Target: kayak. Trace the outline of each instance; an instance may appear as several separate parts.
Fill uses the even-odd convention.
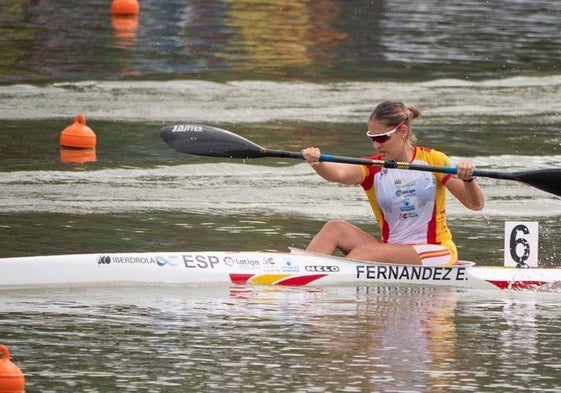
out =
[[[462,288],[497,289],[520,289],[551,288],[561,284],[561,268],[522,268],[491,266],[477,266],[474,262],[462,261],[455,265],[438,267],[368,262],[305,252],[292,248],[290,252],[224,252],[162,252],[82,254],[0,258],[0,288],[46,284],[52,285],[73,284],[167,284],[246,285],[307,286],[357,286],[404,285],[444,286]]]

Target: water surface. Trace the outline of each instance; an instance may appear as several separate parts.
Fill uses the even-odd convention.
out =
[[[108,1],[61,2],[5,1],[0,5],[0,245],[1,257],[92,252],[247,250],[287,251],[288,246],[304,247],[327,219],[346,219],[373,233],[378,233],[361,189],[322,182],[306,164],[284,158],[243,161],[188,157],[172,150],[159,138],[160,127],[181,122],[209,124],[231,130],[269,148],[296,151],[312,144],[327,153],[355,157],[371,154],[371,147],[364,135],[366,119],[376,104],[385,98],[399,98],[422,109],[423,115],[413,126],[420,143],[446,152],[456,161],[468,158],[484,169],[511,171],[561,167],[561,79],[559,75],[561,3],[552,0],[479,2],[323,1],[142,1],[139,18],[111,18]],[[137,286],[32,287],[0,290],[0,341],[10,347],[13,359],[26,373],[28,392],[87,392],[268,391],[276,392],[465,391],[556,391],[559,386],[559,292],[505,292],[402,287],[344,288]],[[539,221],[539,262],[544,266],[560,266],[561,204],[559,198],[519,183],[479,178],[488,200],[482,212],[470,212],[451,199],[448,204],[449,223],[462,258],[488,265],[502,264],[504,221]],[[80,155],[59,148],[59,134],[81,112],[98,137],[95,154]]]
[[[18,351],[12,356],[26,371],[30,389],[44,391],[100,391],[117,390],[126,392],[153,391],[223,391],[242,390],[282,392],[419,390],[424,391],[493,391],[504,388],[552,391],[558,380],[556,344],[559,294],[490,292],[457,292],[453,289],[397,287],[304,289],[252,287],[214,288],[204,287],[149,286],[143,287],[92,287],[43,289],[41,300],[33,291],[1,292],[0,297],[4,308],[0,333]]]

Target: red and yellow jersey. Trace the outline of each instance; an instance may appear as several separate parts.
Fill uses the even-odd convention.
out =
[[[364,189],[380,228],[382,241],[387,243],[410,244],[436,244],[446,246],[457,258],[457,252],[447,225],[446,216],[446,189],[445,184],[453,175],[401,169],[391,169],[374,166],[362,166],[363,177],[360,184]],[[451,166],[451,159],[443,153],[432,149],[415,146],[414,156],[411,163],[438,166]],[[378,154],[368,158],[376,160],[382,159]]]

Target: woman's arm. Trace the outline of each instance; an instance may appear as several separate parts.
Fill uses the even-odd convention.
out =
[[[449,179],[445,184],[447,188],[463,205],[472,210],[478,211],[483,209],[485,200],[483,192],[476,180],[473,176],[473,172],[475,168],[474,164],[467,162],[462,162],[457,165],[457,177]]]
[[[314,147],[310,147],[302,150],[302,154],[304,158],[321,177],[330,182],[336,182],[348,185],[355,185],[361,182],[363,175],[360,166],[352,164],[348,164],[328,162],[320,162],[319,159],[321,153],[319,149]]]

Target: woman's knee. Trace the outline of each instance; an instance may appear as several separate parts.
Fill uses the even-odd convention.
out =
[[[322,231],[324,231],[332,233],[340,233],[344,230],[348,228],[350,224],[347,222],[343,220],[331,220],[327,222],[326,222],[322,228]]]

